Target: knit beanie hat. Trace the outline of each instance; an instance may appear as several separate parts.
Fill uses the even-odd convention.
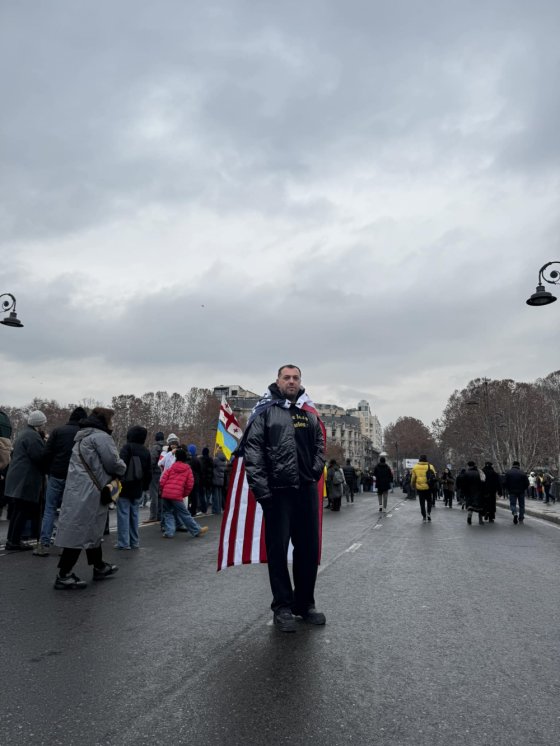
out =
[[[27,422],[29,426],[35,427],[39,427],[45,424],[47,420],[46,416],[42,411],[38,410],[34,410],[29,414]]]
[[[202,451],[202,455],[206,457],[209,456],[209,449],[208,447],[204,447]]]
[[[188,450],[192,457],[195,457],[196,455],[197,450],[195,445],[194,444],[190,444],[189,446],[188,444]]]
[[[164,441],[165,437],[163,432],[160,431],[155,434],[155,440],[156,442],[160,441]]]
[[[167,438],[167,444],[171,444],[173,442],[179,443],[179,439],[177,435],[173,433],[171,433]]]

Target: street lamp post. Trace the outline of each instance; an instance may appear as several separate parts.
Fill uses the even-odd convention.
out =
[[[5,313],[10,312],[9,316],[1,320],[0,324],[12,327],[24,327],[23,323],[18,319],[16,311],[16,298],[10,293],[0,294],[0,299],[6,299],[2,301],[2,311]]]
[[[560,265],[560,261],[551,261],[542,266],[539,271],[538,284],[535,291],[526,302],[529,306],[541,306],[551,304],[557,300],[556,296],[545,290],[543,281],[549,284],[560,284],[560,273],[556,270],[548,270],[553,265]]]

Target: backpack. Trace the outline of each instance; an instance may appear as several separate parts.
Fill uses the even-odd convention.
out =
[[[121,480],[123,483],[139,481],[143,479],[143,470],[142,463],[140,457],[136,455],[132,455],[128,464],[127,469],[124,475]]]
[[[344,483],[344,476],[341,469],[337,468],[334,473],[333,477],[333,481],[332,479],[334,485],[340,485]]]
[[[430,464],[428,464],[428,468],[426,474],[426,479],[428,486],[430,490],[436,489],[437,485],[437,477]]]

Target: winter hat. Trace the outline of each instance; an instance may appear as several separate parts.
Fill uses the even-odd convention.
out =
[[[209,449],[208,447],[204,447],[202,451],[202,456],[207,457],[209,456]]]
[[[160,441],[164,441],[165,437],[163,432],[160,431],[155,434],[155,440],[156,442]]]
[[[188,446],[188,450],[192,457],[195,457],[197,452],[196,446],[193,444],[189,444]]]
[[[168,445],[172,443],[179,443],[179,439],[177,435],[173,433],[171,433],[167,438],[167,443]]]
[[[39,410],[34,410],[29,414],[27,422],[29,426],[35,427],[39,427],[43,425],[47,422],[47,418],[43,412]]]
[[[379,460],[379,463],[384,464],[386,463],[386,458],[383,456],[381,456]]]

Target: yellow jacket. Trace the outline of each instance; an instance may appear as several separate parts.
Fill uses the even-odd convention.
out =
[[[428,462],[422,461],[414,465],[411,475],[411,488],[422,491],[429,490],[430,488],[428,484],[426,475],[429,467],[436,474],[435,468]]]

